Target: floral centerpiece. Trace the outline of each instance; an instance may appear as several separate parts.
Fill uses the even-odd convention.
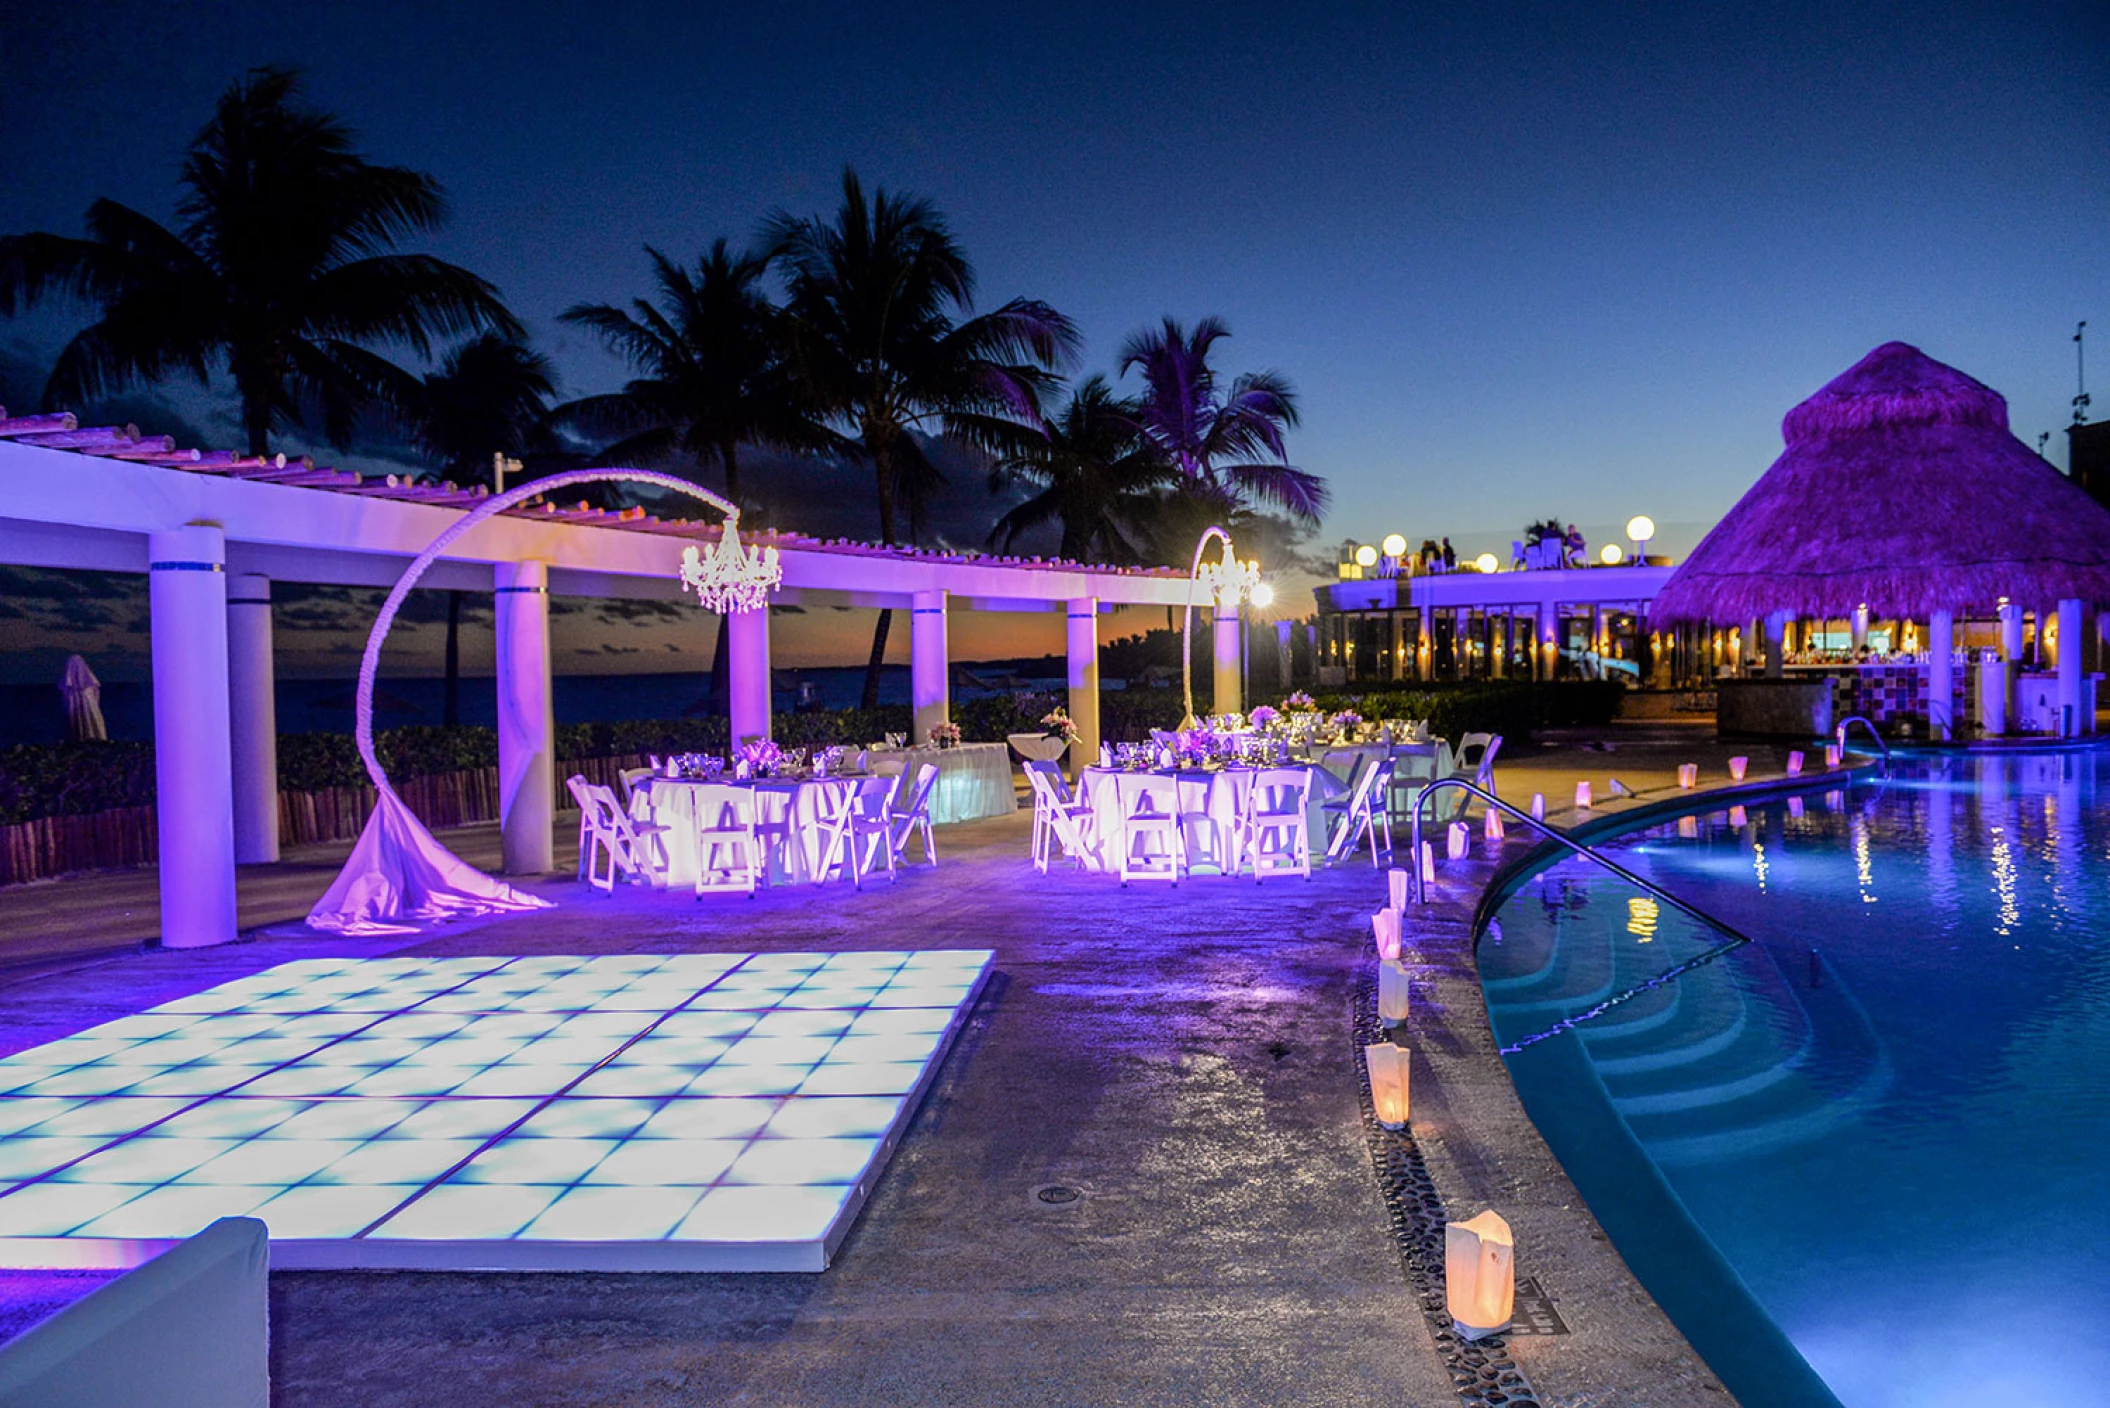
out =
[[[1317,712],[1318,707],[1314,697],[1303,691],[1295,691],[1285,698],[1281,707],[1287,712]]]
[[[1215,760],[1221,744],[1220,736],[1206,726],[1180,731],[1176,736],[1175,751],[1180,762],[1188,766],[1201,766]]]
[[[1279,721],[1281,716],[1280,711],[1272,706],[1261,704],[1256,706],[1249,712],[1249,721],[1255,729],[1264,731]]]
[[[932,742],[941,749],[949,749],[959,744],[962,736],[958,725],[949,721],[933,724],[929,736]]]
[[[1073,741],[1077,735],[1076,726],[1064,707],[1057,706],[1041,718],[1040,722],[1047,737]]]
[[[784,755],[778,744],[764,737],[744,744],[738,750],[738,759],[745,767],[747,775],[755,777],[772,777],[784,764]]]

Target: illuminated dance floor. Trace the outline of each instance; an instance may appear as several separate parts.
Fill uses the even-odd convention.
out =
[[[962,951],[312,960],[288,963],[0,1060],[0,1267],[128,1265],[226,1215],[253,1215],[268,1223],[277,1268],[822,1270],[848,1231],[973,1001],[993,954]]]

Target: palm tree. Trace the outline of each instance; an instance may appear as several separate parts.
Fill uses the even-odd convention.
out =
[[[1048,422],[1044,438],[1030,438],[1014,452],[1000,459],[991,474],[992,490],[1023,482],[1041,491],[1001,516],[990,536],[1008,548],[1022,532],[1051,521],[1061,524],[1059,556],[1074,561],[1136,562],[1143,556],[1138,540],[1149,527],[1159,507],[1158,492],[1174,481],[1174,471],[1140,430],[1138,403],[1118,397],[1104,376],[1094,374],[1076,388],[1061,411]]]
[[[1294,392],[1284,376],[1272,371],[1242,374],[1224,392],[1208,362],[1213,344],[1230,333],[1217,317],[1202,318],[1190,333],[1176,320],[1167,316],[1160,327],[1134,334],[1123,347],[1119,371],[1140,370],[1143,382],[1141,422],[1145,435],[1174,466],[1192,493],[1223,511],[1254,502],[1281,508],[1301,522],[1316,523],[1330,497],[1321,478],[1287,464],[1283,434],[1299,422]]]
[[[233,380],[248,450],[264,454],[271,435],[317,412],[331,440],[346,440],[358,413],[402,388],[406,374],[366,345],[401,342],[425,358],[434,340],[492,330],[517,336],[519,327],[486,280],[429,255],[393,252],[400,240],[436,229],[444,216],[443,194],[430,175],[366,161],[343,122],[301,103],[297,73],[264,67],[231,85],[187,151],[175,232],[117,201],[98,200],[88,210],[86,240],[39,233],[0,239],[0,315],[62,293],[99,302],[101,316],[62,349],[46,391],[49,403],[89,399],[134,382],[185,372],[203,383],[220,368]]]
[[[790,357],[794,374],[820,414],[850,438],[874,474],[882,543],[898,543],[897,508],[908,508],[911,537],[921,530],[921,507],[943,479],[917,437],[935,432],[991,454],[1011,454],[1040,428],[1042,399],[1054,381],[1053,371],[1072,357],[1078,341],[1073,323],[1043,302],[1016,298],[985,314],[972,314],[974,275],[968,258],[931,201],[877,190],[868,199],[854,170],[844,171],[842,203],[832,220],[775,213],[764,226],[767,239],[787,271]],[[874,708],[892,613],[880,611],[862,701]]]
[[[450,351],[437,369],[395,392],[396,411],[418,447],[450,481],[467,484],[494,480],[492,456],[522,457],[545,443],[541,430],[555,386],[549,359],[519,340],[489,332]],[[451,727],[459,722],[459,630],[463,591],[449,590],[444,665],[443,723]]]
[[[835,439],[807,414],[804,396],[789,376],[783,358],[783,316],[763,287],[771,255],[733,251],[721,236],[699,260],[693,273],[648,246],[659,301],[634,300],[629,310],[606,304],[576,305],[560,315],[563,322],[591,329],[639,373],[618,392],[582,398],[557,408],[556,422],[598,437],[616,436],[600,453],[604,461],[656,463],[682,460],[698,468],[716,462],[728,500],[742,504],[738,453],[744,444],[790,449],[816,448]],[[707,703],[721,712],[728,701],[728,623],[721,617],[715,644]]]
[[[561,321],[593,330],[610,349],[626,358],[638,374],[619,392],[575,400],[557,409],[557,421],[592,435],[618,437],[600,452],[606,460],[656,463],[684,459],[698,467],[715,463],[722,473],[727,498],[740,503],[739,452],[743,444],[802,450],[824,443],[827,437],[809,416],[782,358],[782,315],[762,286],[772,260],[767,253],[734,252],[722,237],[699,260],[694,273],[647,246],[659,301],[634,300],[629,310],[605,304],[576,305],[561,315]]]

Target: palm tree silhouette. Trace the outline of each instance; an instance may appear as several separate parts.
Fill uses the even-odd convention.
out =
[[[1079,339],[1071,321],[1041,301],[1014,299],[987,313],[972,315],[974,279],[971,263],[931,201],[876,190],[868,199],[854,170],[845,169],[841,204],[833,218],[796,218],[779,210],[765,223],[765,238],[788,272],[788,348],[793,372],[818,414],[840,430],[873,469],[882,543],[899,543],[897,509],[907,509],[911,539],[920,533],[924,506],[943,480],[917,437],[934,431],[985,452],[1008,455],[1040,432],[1042,400],[1055,382],[1054,370],[1072,359]],[[863,695],[864,707],[875,707],[892,613],[879,612]]]
[[[395,411],[417,446],[448,480],[461,484],[494,483],[493,455],[518,458],[551,448],[543,427],[554,388],[554,374],[549,360],[519,340],[490,332],[450,351],[435,370],[394,392]],[[444,657],[443,725],[459,724],[459,636],[463,591],[449,590]]]
[[[618,392],[580,398],[557,408],[556,422],[608,442],[599,454],[608,461],[662,464],[685,459],[699,468],[715,463],[722,473],[726,497],[741,503],[739,452],[744,444],[807,450],[832,441],[811,416],[783,361],[783,316],[763,287],[772,258],[766,253],[735,252],[719,237],[691,271],[647,246],[659,301],[634,300],[628,310],[607,304],[575,305],[559,320],[596,332],[607,347],[629,361],[637,375]]]
[[[1323,479],[1287,464],[1283,433],[1299,424],[1294,390],[1279,372],[1244,373],[1233,380],[1227,392],[1220,389],[1209,359],[1214,343],[1230,334],[1220,318],[1204,317],[1189,333],[1178,320],[1166,317],[1160,327],[1135,334],[1123,345],[1119,371],[1140,370],[1143,382],[1140,420],[1145,435],[1174,466],[1190,492],[1222,512],[1256,503],[1282,508],[1298,521],[1315,525],[1329,500]]]
[[[1159,493],[1176,479],[1174,471],[1141,430],[1139,403],[1117,396],[1104,376],[1095,374],[1076,387],[1060,412],[1049,420],[1044,438],[1032,438],[998,461],[991,475],[992,490],[1019,483],[1037,487],[1039,492],[1002,515],[989,537],[1009,548],[1021,533],[1048,522],[1061,524],[1059,556],[1072,561],[1136,562],[1143,556],[1141,542],[1160,506]]]
[[[609,442],[598,454],[607,463],[716,465],[722,473],[726,498],[744,506],[739,457],[742,445],[815,450],[838,439],[818,423],[784,362],[784,317],[763,286],[772,259],[768,253],[735,252],[721,236],[699,260],[693,273],[648,245],[658,303],[635,299],[628,310],[607,304],[575,305],[559,320],[592,330],[639,373],[617,392],[581,398],[556,408],[554,423]],[[728,622],[720,618],[706,703],[722,713],[728,698]]]
[[[101,318],[74,336],[58,357],[45,394],[48,404],[91,399],[127,385],[183,372],[204,383],[219,369],[233,380],[248,451],[266,453],[272,433],[318,416],[330,440],[344,442],[360,412],[406,389],[406,374],[367,345],[399,342],[426,358],[434,341],[490,330],[517,337],[520,330],[489,282],[430,255],[394,252],[400,240],[438,228],[446,211],[441,190],[428,174],[368,162],[341,121],[301,103],[299,76],[291,70],[262,67],[230,86],[187,151],[175,231],[116,201],[98,199],[86,213],[87,239],[39,233],[0,238],[0,315],[58,293],[98,302]]]

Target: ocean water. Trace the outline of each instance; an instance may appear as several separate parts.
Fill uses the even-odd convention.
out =
[[[2110,959],[2110,753],[2048,753],[1902,764],[1893,779],[1788,800],[1656,827],[1608,846],[1623,863],[1752,936],[1754,943],[1721,953],[1721,935],[1583,861],[1563,862],[1533,879],[1503,905],[1480,951],[1492,1022],[1506,1047],[1566,1026],[1577,1034],[1610,1099],[1696,1219],[1794,1344],[1849,1408],[1966,1408],[2029,1403],[2108,1405],[2110,1401]]]
[[[709,672],[667,674],[560,676],[554,678],[554,710],[559,724],[677,718],[699,709],[708,692]],[[355,680],[279,679],[276,688],[277,725],[281,733],[352,731]],[[64,703],[55,685],[0,685],[0,745],[61,740],[65,735]],[[865,672],[861,666],[776,670],[775,709],[787,712],[799,707],[846,708],[860,704]],[[383,728],[443,722],[444,682],[436,678],[383,678],[377,685],[376,725]],[[151,686],[145,682],[105,682],[100,699],[111,739],[144,740],[152,735]],[[496,696],[493,679],[484,676],[460,681],[460,716],[464,724],[495,725]],[[884,666],[879,699],[882,704],[910,703],[910,667]],[[1030,688],[1057,692],[1066,686],[1061,678],[1028,678]],[[965,699],[996,692],[955,683],[953,698]]]

